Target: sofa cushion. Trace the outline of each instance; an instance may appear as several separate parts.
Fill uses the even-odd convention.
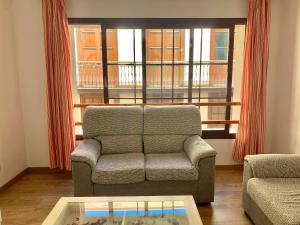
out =
[[[145,156],[145,166],[146,176],[147,180],[157,181],[168,180],[198,180],[198,172],[196,168],[192,164],[185,153],[181,152],[182,153],[169,153],[147,154]]]
[[[99,184],[122,184],[142,182],[145,180],[144,159],[144,153],[128,153],[126,154],[115,154],[105,155],[101,156],[97,163],[96,167],[92,174],[92,182]]]
[[[293,225],[300,224],[300,178],[251,178],[248,182],[247,187],[247,191],[251,198],[260,208],[274,225]]]
[[[147,153],[163,153],[182,152],[183,150],[184,141],[190,136],[182,135],[144,135],[144,152]]]
[[[115,154],[128,153],[139,152],[143,152],[143,147],[142,136],[140,135],[124,135],[120,136],[100,136],[95,138],[101,142],[102,149],[101,153],[104,154]]]
[[[144,134],[149,135],[197,135],[195,134],[201,135],[201,122],[200,113],[197,107],[192,105],[186,106],[144,106]]]
[[[102,106],[100,107],[87,107],[83,119],[83,136],[86,138],[93,138],[99,136],[124,135],[142,135],[143,131],[143,111],[142,107],[138,106]]]

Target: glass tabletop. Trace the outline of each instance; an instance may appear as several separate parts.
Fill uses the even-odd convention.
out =
[[[189,225],[184,201],[109,201],[106,202],[68,202],[60,214],[55,224],[60,225]]]

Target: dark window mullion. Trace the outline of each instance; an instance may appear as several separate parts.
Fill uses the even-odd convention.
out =
[[[106,31],[106,27],[101,26],[103,27],[101,28],[102,42],[102,52],[103,70],[103,78],[104,96],[104,103],[109,103],[108,88],[108,77],[107,60],[107,50]]]
[[[200,55],[199,62],[200,60],[199,71],[199,103],[201,99],[201,89],[202,73],[202,51],[203,35],[203,28],[201,28],[200,45]]]
[[[232,94],[232,81],[233,63],[233,59],[234,41],[234,26],[231,26],[229,30],[229,40],[228,59],[228,68],[227,87],[227,93],[226,102],[231,102]],[[231,112],[231,106],[227,106],[226,109],[225,118],[226,120],[230,120]],[[227,134],[229,133],[230,125],[231,124],[226,124],[225,127],[225,131]]]
[[[161,74],[160,73],[161,77],[161,101],[162,103],[163,93],[163,51],[164,53],[163,49],[164,51],[163,46],[163,40],[164,36],[163,33],[163,29],[161,29],[161,72],[160,70]]]
[[[147,102],[146,97],[146,40],[145,29],[142,29],[142,77],[143,75],[142,79],[142,83],[143,97],[143,103],[146,103]]]
[[[194,50],[194,28],[193,28],[191,29],[190,30],[189,50],[189,66],[188,83],[188,102],[192,102],[193,83],[193,64],[194,58],[193,60]]]
[[[175,55],[174,50],[175,38],[174,33],[175,33],[173,28],[172,33],[172,104],[174,101],[174,53]]]
[[[136,55],[135,50],[136,50],[135,46],[136,48],[135,43],[135,29],[133,29],[133,49],[134,65],[134,94],[135,104],[136,102]]]

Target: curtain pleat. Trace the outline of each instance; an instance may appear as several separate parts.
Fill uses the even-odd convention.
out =
[[[246,35],[245,55],[244,62],[243,78],[241,98],[241,110],[239,127],[234,147],[233,155],[233,159],[238,162],[243,162],[245,156],[250,155],[263,153],[264,149],[265,133],[266,103],[266,89],[267,73],[269,53],[270,14],[271,6],[271,0],[250,0],[249,4],[248,19]]]
[[[66,0],[43,0],[42,3],[43,12],[44,32],[45,45],[46,63],[47,87],[48,107],[48,134],[49,144],[50,166],[52,168],[58,168],[64,170],[71,170],[71,163],[69,159],[70,154],[73,150],[75,145],[75,138],[73,114],[73,106],[71,80],[70,49],[68,26],[68,22],[66,12]]]

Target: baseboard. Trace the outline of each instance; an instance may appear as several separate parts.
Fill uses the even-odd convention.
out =
[[[67,171],[58,169],[52,169],[49,167],[31,167],[27,168],[27,173],[30,174],[45,174],[58,173],[71,174],[71,171]]]
[[[243,165],[241,164],[237,164],[235,165],[216,165],[216,170],[234,170],[243,171]]]
[[[27,168],[25,169],[18,174],[13,178],[6,183],[0,187],[0,193],[1,193],[11,186],[22,178],[27,172],[27,169],[29,168]]]

